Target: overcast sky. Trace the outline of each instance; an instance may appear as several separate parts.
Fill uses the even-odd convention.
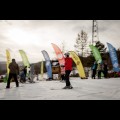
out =
[[[86,31],[88,34],[88,41],[91,41],[92,37],[92,20],[11,20],[13,21],[5,20],[0,20],[0,61],[6,61],[6,55],[5,50],[9,48],[12,58],[17,58],[17,61],[21,61],[21,58],[19,53],[18,50],[23,50],[26,52],[29,59],[30,63],[34,62],[38,62],[42,60],[44,60],[43,56],[41,52],[42,50],[46,50],[48,53],[51,59],[55,58],[56,56],[53,49],[51,45],[51,43],[55,43],[56,44],[61,48],[62,48],[62,44],[64,40],[65,48],[67,50],[74,50],[74,46],[77,35],[82,29]],[[120,20],[98,20],[99,30],[99,37],[100,41],[104,43],[106,46],[106,42],[110,43],[117,48],[119,48],[120,46]]]

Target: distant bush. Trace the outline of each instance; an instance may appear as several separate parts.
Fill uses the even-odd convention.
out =
[[[113,73],[108,73],[108,77],[111,78],[116,78],[120,77],[120,73],[119,73],[111,72]]]
[[[114,73],[114,77],[116,78],[120,77],[120,73]]]

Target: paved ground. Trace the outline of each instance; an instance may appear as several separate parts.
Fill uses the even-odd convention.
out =
[[[32,84],[28,83],[19,85],[23,87],[16,88],[14,83],[11,84],[12,89],[5,89],[6,84],[4,83],[0,83],[0,100],[120,100],[120,78],[116,79],[111,79],[93,80],[90,79],[86,80],[82,80],[78,78],[71,78],[71,82],[74,88],[75,89],[69,90],[65,90],[61,89],[65,86],[65,83],[62,83],[58,81],[40,81]]]

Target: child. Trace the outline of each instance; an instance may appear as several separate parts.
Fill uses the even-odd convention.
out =
[[[20,73],[20,81],[21,83],[25,83],[25,75],[23,69]]]

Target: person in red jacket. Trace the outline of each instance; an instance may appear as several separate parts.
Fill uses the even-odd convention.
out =
[[[66,53],[65,56],[66,57],[65,60],[65,74],[66,86],[62,89],[72,89],[73,87],[71,85],[69,78],[70,74],[72,70],[72,65],[73,61],[72,58],[69,57],[69,53]]]

